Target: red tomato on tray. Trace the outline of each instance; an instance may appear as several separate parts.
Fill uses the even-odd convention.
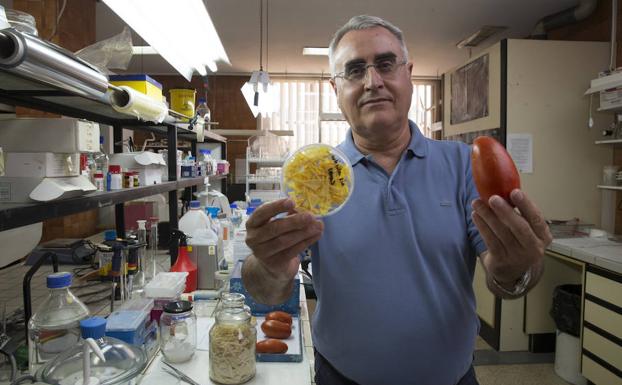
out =
[[[492,137],[485,136],[481,136],[474,139],[471,157],[472,165],[472,172],[476,187],[482,199],[487,202],[492,195],[498,195],[511,204],[510,195],[511,191],[520,187],[520,177],[515,165],[511,157],[502,145]]]

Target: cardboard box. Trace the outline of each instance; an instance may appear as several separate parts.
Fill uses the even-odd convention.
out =
[[[247,291],[244,287],[241,277],[241,268],[244,261],[240,260],[236,262],[230,280],[230,291],[243,294],[245,297],[245,303],[250,307],[252,314],[261,316],[276,310],[284,311],[293,315],[299,315],[300,309],[300,275],[297,276],[294,281],[294,286],[292,294],[284,303],[276,305],[267,305],[257,302]]]
[[[73,197],[83,195],[89,192],[96,191],[96,187],[84,176],[75,176],[77,177],[57,178],[17,177],[0,177],[0,203],[31,203],[34,201],[43,202],[58,199],[64,199]]]
[[[129,153],[124,153],[110,154],[109,161],[109,165],[120,165],[123,169],[127,169],[129,171],[135,171],[139,172],[139,178],[140,186],[145,186],[162,183],[162,175],[166,168],[166,163],[162,155],[151,152],[133,152]]]
[[[127,86],[136,90],[159,102],[162,102],[162,92],[163,86],[158,82],[147,75],[137,74],[139,75],[110,75],[109,78],[110,84],[118,86]]]
[[[99,124],[93,122],[71,118],[15,118],[0,120],[0,144],[5,152],[46,152],[63,153],[96,152],[100,151],[100,129]]]
[[[74,153],[68,154],[45,152],[13,152],[5,153],[5,176],[10,177],[36,177],[40,178],[53,177],[63,177],[78,176],[80,173],[80,153]]]

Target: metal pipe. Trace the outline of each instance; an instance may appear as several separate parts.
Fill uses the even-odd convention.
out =
[[[610,63],[609,67],[610,71],[614,71],[617,66],[617,26],[618,4],[618,0],[612,0],[611,4],[611,32],[610,51]]]
[[[550,15],[543,17],[536,25],[530,36],[531,38],[542,39],[546,39],[548,31],[567,25],[575,23],[584,19],[591,15],[597,6],[598,0],[582,0],[575,6]]]

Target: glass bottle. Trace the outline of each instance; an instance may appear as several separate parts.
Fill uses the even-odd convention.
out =
[[[68,272],[59,272],[47,276],[47,287],[49,291],[48,297],[39,307],[29,320],[28,325],[29,368],[32,375],[39,367],[51,360],[57,355],[71,348],[77,344],[80,338],[80,321],[86,319],[89,315],[89,310],[69,289],[72,282],[72,274]]]
[[[257,333],[252,321],[253,318],[248,307],[244,305],[244,295],[236,293],[223,293],[221,300],[221,308],[216,312],[215,323],[209,331],[209,374],[212,381],[224,384],[241,384],[253,378],[256,372],[255,363],[255,349],[257,338]]]
[[[197,320],[192,305],[189,301],[173,301],[166,304],[160,320],[161,350],[166,361],[172,363],[179,363],[189,361],[193,356],[197,346]]]
[[[145,263],[145,278],[146,282],[150,282],[155,276],[157,272],[157,264],[158,238],[158,217],[150,217],[149,219],[150,227],[149,225],[148,250],[147,257]]]

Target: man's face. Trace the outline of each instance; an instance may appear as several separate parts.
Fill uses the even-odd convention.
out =
[[[411,63],[401,64],[407,61],[403,56],[399,41],[391,32],[381,27],[377,27],[369,29],[350,31],[343,36],[334,53],[335,70],[338,74],[360,64],[381,64],[387,58],[394,58],[397,66],[394,73],[385,74],[373,67],[367,68],[364,77],[359,80],[350,80],[337,76],[331,83],[336,93],[340,109],[356,133],[362,136],[377,135],[392,129],[398,130],[406,126],[412,95],[412,84],[410,78],[412,67]]]

